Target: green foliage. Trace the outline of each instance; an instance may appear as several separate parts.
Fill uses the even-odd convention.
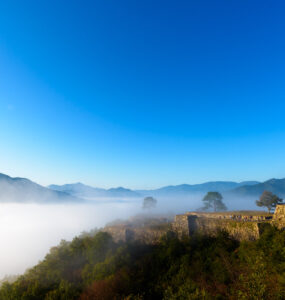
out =
[[[271,209],[275,208],[277,204],[281,204],[283,201],[284,200],[280,198],[272,193],[273,192],[268,191],[264,191],[260,197],[260,199],[258,200],[256,200],[256,205],[260,207],[266,207],[270,213]]]
[[[124,299],[128,300],[153,299],[270,299],[285,299],[285,232],[268,225],[263,228],[263,232],[259,240],[252,242],[244,242],[240,243],[230,238],[226,232],[221,232],[215,237],[196,235],[190,238],[178,239],[175,234],[170,232],[163,237],[157,245],[146,245],[138,242],[126,243],[115,243],[109,234],[100,232],[93,236],[85,235],[75,239],[71,242],[62,241],[58,247],[52,248],[44,260],[21,276],[13,283],[4,283],[0,289],[0,300],[63,300]]]
[[[204,207],[203,206],[202,210],[208,210],[212,208],[215,212],[218,211],[223,211],[227,210],[227,208],[225,204],[223,203],[222,199],[223,199],[222,195],[218,192],[208,192],[203,199]]]

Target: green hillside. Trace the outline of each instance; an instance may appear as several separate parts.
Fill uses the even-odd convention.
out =
[[[263,233],[260,239],[254,242],[238,242],[229,238],[226,234],[221,232],[217,237],[196,236],[179,240],[170,232],[161,239],[158,245],[148,245],[136,242],[128,243],[115,243],[109,234],[101,232],[91,235],[87,234],[74,238],[72,242],[63,241],[56,247],[52,248],[44,260],[21,276],[13,283],[4,283],[0,291],[0,300],[14,300],[21,299],[25,300],[54,299],[69,300],[78,299],[82,300],[105,299],[211,299],[285,299],[285,233],[269,226]]]

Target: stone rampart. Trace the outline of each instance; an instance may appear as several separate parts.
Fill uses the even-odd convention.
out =
[[[179,237],[186,236],[190,236],[195,233],[199,233],[214,236],[221,230],[228,232],[230,236],[237,240],[255,240],[259,238],[262,228],[271,224],[278,227],[280,229],[285,229],[285,205],[277,205],[274,215],[265,212],[255,211],[240,211],[216,213],[190,212],[175,216],[174,222],[170,223],[168,219],[139,220],[115,225],[107,226],[102,230],[111,234],[116,242],[121,241],[130,241],[135,240],[151,244],[158,243],[161,237],[169,231],[175,232]]]
[[[284,204],[282,205],[277,205],[272,221],[273,224],[280,229],[284,229],[285,227],[285,206]]]
[[[209,235],[215,235],[218,231],[223,230],[229,233],[229,235],[238,240],[254,240],[258,238],[263,224],[271,224],[276,226],[281,229],[285,228],[285,205],[277,205],[274,215],[265,212],[255,211],[239,211],[215,213],[195,212],[187,212],[185,215],[176,215],[173,225],[173,230],[176,231],[179,236],[186,235],[190,235],[197,232]]]
[[[168,231],[172,229],[170,223],[167,223],[154,226],[141,226],[121,225],[109,226],[105,227],[102,231],[107,232],[111,234],[115,242],[124,241],[132,241],[134,240],[143,242],[149,244],[154,244],[158,243],[161,237]]]

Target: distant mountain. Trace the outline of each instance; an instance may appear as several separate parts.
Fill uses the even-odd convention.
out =
[[[192,185],[188,184],[184,184],[173,186],[166,186],[158,189],[148,190],[133,190],[121,187],[106,189],[93,187],[80,183],[60,185],[52,185],[44,187],[26,178],[13,178],[7,175],[0,173],[0,202],[32,202],[43,203],[80,202],[84,198],[131,198],[148,196],[173,198],[178,197],[186,197],[197,194],[198,195],[206,193],[209,191],[217,191],[223,193],[224,196],[232,196],[232,199],[240,199],[250,197],[258,198],[265,189],[272,192],[280,197],[285,198],[285,179],[271,179],[262,183],[255,181],[245,181],[240,183],[229,181],[215,181]]]
[[[205,193],[211,191],[225,192],[233,189],[239,187],[246,185],[254,185],[260,182],[255,181],[245,181],[240,183],[229,181],[216,181],[212,182],[208,182],[200,184],[188,185],[190,184],[185,184],[173,186],[168,186],[157,189],[151,190],[138,190],[138,192],[144,195],[161,196],[173,196],[175,195],[184,196],[195,193]]]
[[[116,188],[112,188],[106,191],[108,196],[117,197],[140,197],[142,196],[138,193],[129,189],[127,189],[122,187],[118,187]]]
[[[258,198],[262,194],[264,190],[266,190],[270,191],[280,197],[284,198],[285,196],[285,178],[283,179],[271,179],[262,183],[260,183],[253,185],[246,185],[238,187],[230,191],[230,193],[236,196],[250,197],[254,197]]]
[[[166,186],[158,189],[148,190],[132,190],[121,187],[115,188],[106,189],[98,188],[93,187],[79,183],[60,185],[51,185],[47,187],[53,190],[68,193],[74,196],[86,198],[97,198],[102,197],[110,198],[119,197],[130,198],[147,196],[148,195],[156,197],[165,197],[186,196],[188,195],[205,193],[209,191],[227,192],[234,189],[240,187],[245,186],[255,185],[259,183],[258,181],[245,181],[240,183],[229,181],[215,181],[213,182],[206,182],[206,183],[190,185],[191,184],[185,184],[173,186]]]
[[[54,185],[49,185],[48,188],[53,190],[58,191],[64,192],[75,196],[84,197],[100,197],[104,194],[106,190],[100,188],[96,188],[80,183],[76,183],[74,184]]]
[[[111,188],[106,191],[108,195],[115,197],[141,197],[141,196],[138,192],[134,191],[122,187],[119,187],[115,188]]]
[[[92,187],[81,183],[74,183],[76,184],[55,185],[51,185],[47,187],[49,188],[56,191],[60,191],[71,194],[71,195],[78,196],[86,198],[107,197],[111,198],[118,197],[137,197],[141,196],[140,194],[134,191],[122,187],[106,189]]]
[[[64,192],[51,190],[33,182],[28,179],[24,178],[13,178],[7,175],[0,173],[0,202],[18,202],[22,203],[29,202],[46,203],[77,202],[84,201]]]

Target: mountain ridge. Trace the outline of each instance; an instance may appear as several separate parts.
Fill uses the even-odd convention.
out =
[[[157,196],[173,196],[177,195],[184,196],[188,194],[199,193],[205,193],[212,190],[220,192],[227,192],[234,188],[239,187],[245,185],[254,185],[260,183],[257,181],[244,181],[240,182],[226,181],[210,181],[205,183],[197,184],[192,184],[171,185],[162,187],[157,189],[147,190],[133,190],[122,187],[113,188],[105,189],[94,187],[80,183],[69,184],[61,185],[49,185],[48,188],[60,191],[65,191],[65,192],[84,197],[130,197]]]
[[[96,197],[137,197],[142,196],[133,190],[122,187],[121,187],[106,189],[94,187],[80,183],[76,183],[74,184],[54,185],[50,185],[47,187],[53,190],[62,191],[72,194],[70,195],[77,195],[83,197],[89,198]]]
[[[203,194],[209,191],[216,191],[220,192],[227,197],[245,198],[250,197],[258,198],[264,190],[270,191],[280,197],[285,197],[285,179],[277,179],[273,178],[263,182],[253,181],[244,181],[240,182],[228,181],[211,181],[199,184],[186,184],[165,186],[157,189],[147,190],[135,190],[119,187],[106,189],[89,186],[79,182],[75,183],[60,185],[53,184],[46,187],[40,185],[26,178],[18,177],[11,177],[5,174],[0,173],[0,202],[35,202],[44,203],[81,202],[89,198],[120,198],[135,198],[148,196],[159,197],[168,197],[172,198],[179,197],[186,197],[197,194],[198,195]]]
[[[212,191],[225,192],[237,187],[247,184],[247,185],[251,185],[259,183],[258,181],[244,181],[237,183],[239,182],[227,181],[210,181],[205,183],[197,184],[191,184],[171,185],[152,190],[139,190],[139,192],[143,194],[147,194],[152,193],[156,195],[161,195],[180,194],[180,195],[192,193],[205,193],[209,191]]]
[[[80,202],[84,200],[75,197],[70,194],[64,192],[58,191],[54,191],[40,185],[26,178],[16,177],[11,177],[5,174],[0,173],[0,202],[9,202],[24,203],[28,202],[45,203],[51,203]]]
[[[261,195],[264,190],[267,190],[275,194],[280,197],[285,197],[285,178],[281,179],[279,179],[273,178],[255,185],[249,186],[247,185],[238,187],[230,192],[236,196],[255,197]]]

